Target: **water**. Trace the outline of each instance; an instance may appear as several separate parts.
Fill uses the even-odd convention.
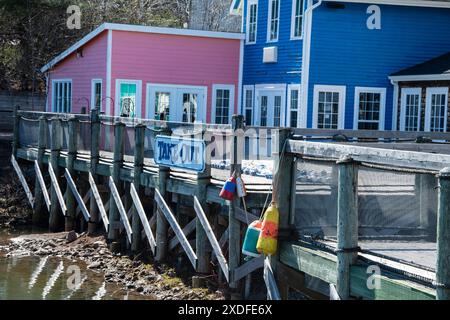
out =
[[[134,300],[153,299],[134,292],[128,292],[117,285],[105,282],[103,274],[89,270],[84,262],[55,257],[39,257],[35,256],[17,257],[7,257],[2,253],[0,253],[0,300],[113,300],[121,300],[125,299]],[[4,231],[0,230],[0,246],[5,245],[12,236],[18,236],[18,234],[10,234]]]

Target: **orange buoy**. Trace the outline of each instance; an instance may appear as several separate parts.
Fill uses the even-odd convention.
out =
[[[264,217],[261,228],[261,232],[257,244],[257,251],[265,255],[272,255],[276,253],[277,249],[277,242],[279,222],[279,212],[277,207],[275,203],[272,203],[266,211]]]

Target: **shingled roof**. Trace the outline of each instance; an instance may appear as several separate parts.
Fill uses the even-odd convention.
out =
[[[418,76],[422,76],[426,75],[433,76],[450,76],[450,52],[435,58],[422,63],[399,71],[392,74],[391,73],[391,77]]]

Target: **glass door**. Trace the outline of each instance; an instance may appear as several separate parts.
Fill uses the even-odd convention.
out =
[[[136,115],[136,105],[137,101],[136,97],[137,93],[137,88],[136,84],[126,83],[120,83],[120,117],[129,117],[134,118]]]
[[[259,97],[259,110],[258,125],[262,126],[275,127],[279,127],[283,125],[284,121],[282,121],[283,115],[284,114],[283,109],[284,96],[282,91],[261,91]]]

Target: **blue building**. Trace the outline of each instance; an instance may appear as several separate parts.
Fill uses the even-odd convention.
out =
[[[232,5],[232,12],[242,14],[246,43],[244,50],[242,113],[246,115],[247,122],[254,125],[281,126],[333,129],[402,130],[448,131],[450,123],[448,116],[449,88],[446,81],[449,75],[439,69],[440,74],[433,78],[432,73],[421,77],[401,76],[402,72],[413,69],[419,65],[431,66],[430,60],[440,59],[440,67],[444,65],[450,51],[450,2],[429,0],[363,0],[359,1],[309,0],[235,0]],[[430,121],[441,122],[439,126],[432,125]]]

